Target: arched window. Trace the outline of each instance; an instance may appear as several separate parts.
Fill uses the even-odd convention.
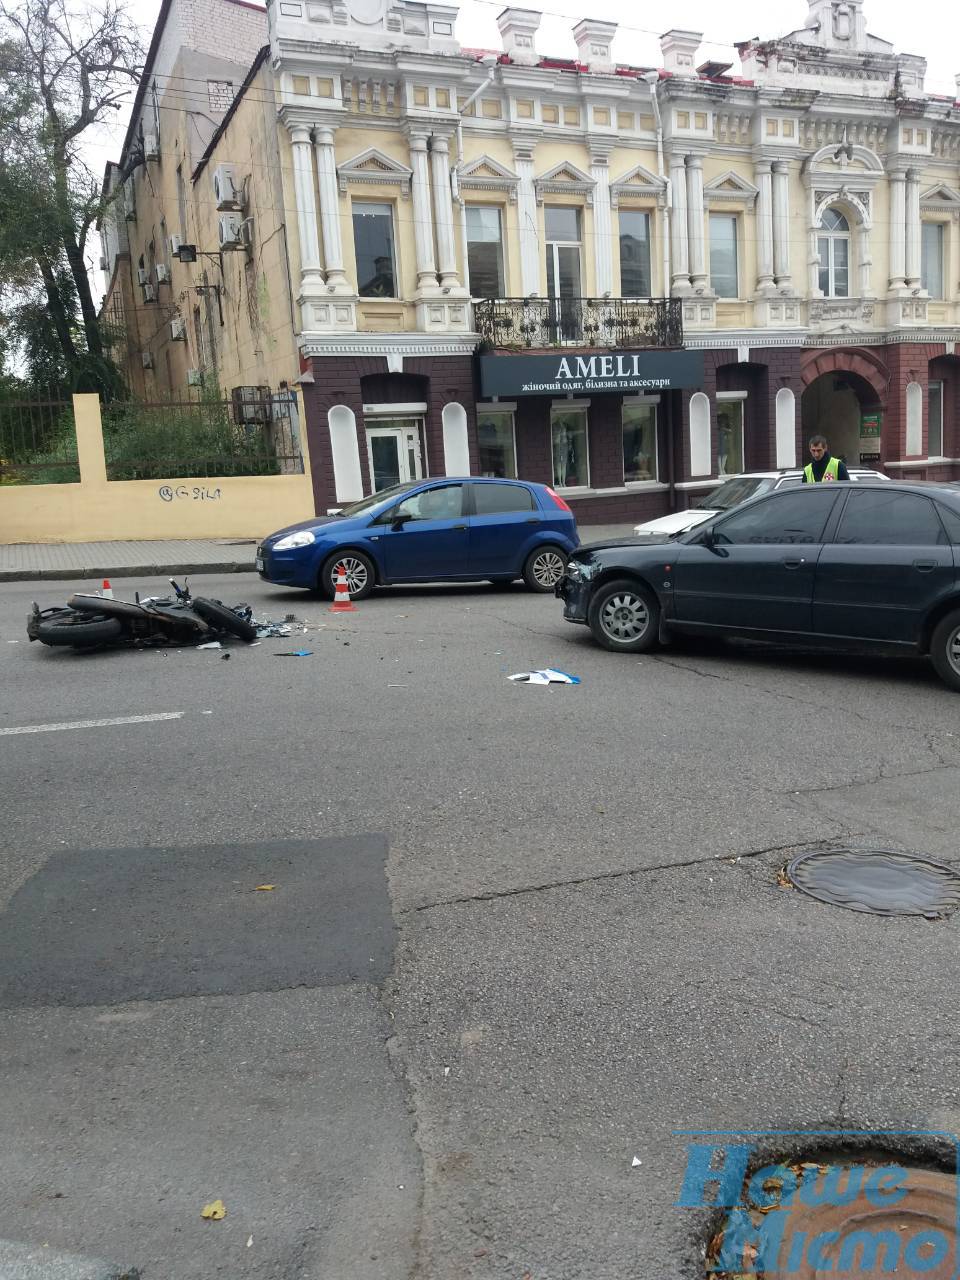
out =
[[[827,297],[849,297],[850,233],[849,222],[836,208],[827,208],[821,216],[817,242],[819,261],[819,286],[822,294]]]

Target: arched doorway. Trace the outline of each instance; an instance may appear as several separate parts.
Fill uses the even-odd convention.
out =
[[[863,360],[856,360],[862,369],[844,368],[835,357],[829,357],[829,364],[821,358],[806,366],[803,372],[805,386],[801,401],[801,417],[805,455],[807,439],[818,433],[826,437],[832,453],[850,465],[879,466],[881,453],[880,433],[883,419],[883,385],[876,371]]]

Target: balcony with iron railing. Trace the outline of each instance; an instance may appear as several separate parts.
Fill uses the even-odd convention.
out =
[[[490,348],[539,349],[560,347],[663,348],[680,347],[683,343],[682,303],[679,299],[571,298],[500,298],[479,300],[474,303],[475,326],[482,343]]]

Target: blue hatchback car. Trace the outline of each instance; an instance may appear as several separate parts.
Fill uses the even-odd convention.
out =
[[[564,573],[568,555],[580,545],[575,518],[567,503],[548,486],[530,482],[472,477],[444,478],[394,485],[356,503],[332,517],[315,517],[270,534],[257,549],[257,569],[263,579],[278,585],[311,589],[333,598],[337,566],[344,565],[351,599],[363,599],[375,585],[446,581],[480,581],[509,582],[522,577],[531,590],[551,593]]]

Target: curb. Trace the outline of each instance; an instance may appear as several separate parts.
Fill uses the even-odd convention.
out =
[[[122,1266],[97,1259],[75,1255],[0,1239],[0,1277],[4,1280],[139,1280],[140,1272],[134,1267]]]
[[[185,563],[113,567],[96,565],[85,568],[63,568],[0,570],[0,583],[48,580],[63,581],[103,578],[153,577],[157,576],[219,574],[255,572],[255,562],[251,560],[247,562],[206,562],[190,564]]]

